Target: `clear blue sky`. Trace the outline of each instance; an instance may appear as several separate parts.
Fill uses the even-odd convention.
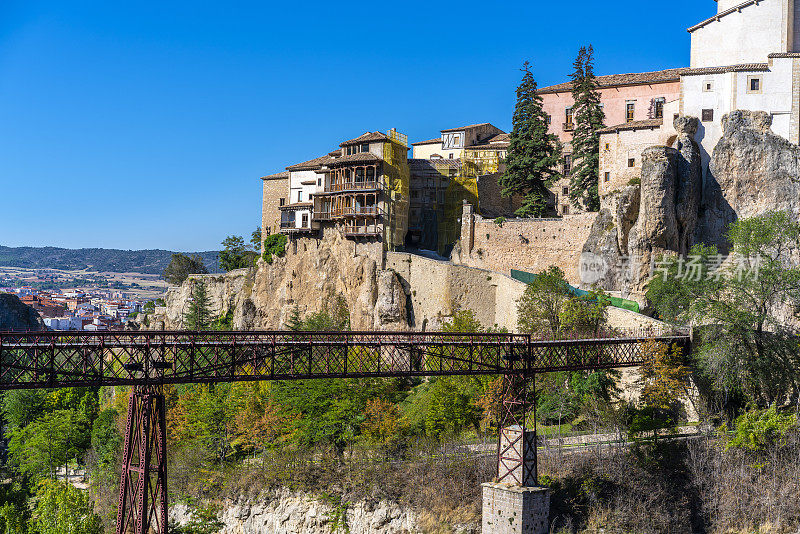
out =
[[[509,129],[521,62],[530,60],[540,86],[564,81],[579,46],[592,42],[596,48],[598,73],[635,72],[688,65],[689,37],[686,28],[716,13],[713,0],[678,0],[665,4],[638,0],[553,2],[537,0],[494,2],[318,2],[168,1],[0,0],[0,245],[214,250],[227,234],[249,234],[260,222],[261,176],[331,151],[343,140],[370,130],[399,129],[415,141],[437,136],[440,129],[484,121]]]

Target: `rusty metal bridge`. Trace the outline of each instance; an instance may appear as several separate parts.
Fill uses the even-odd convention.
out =
[[[302,332],[280,331],[258,332],[173,331],[53,332],[0,332],[0,390],[70,387],[131,386],[118,506],[117,533],[167,532],[166,426],[163,384],[340,378],[490,375],[504,376],[503,402],[498,451],[498,480],[524,486],[537,484],[535,429],[527,431],[528,411],[535,393],[535,374],[558,371],[599,370],[640,366],[647,356],[642,343],[653,340],[690,349],[688,334],[617,333],[582,339],[546,340],[527,335],[499,333],[343,332]]]

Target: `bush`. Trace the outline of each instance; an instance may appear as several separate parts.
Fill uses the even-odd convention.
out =
[[[267,264],[273,264],[273,256],[282,257],[285,255],[285,249],[287,242],[287,237],[283,234],[274,234],[267,237],[264,241],[264,251],[262,257]]]
[[[641,183],[641,179],[639,178],[632,178],[628,183],[629,186],[636,185],[640,185]]]
[[[763,451],[783,442],[788,431],[797,424],[797,415],[785,415],[778,413],[774,406],[766,410],[752,410],[738,417],[735,422],[735,431],[728,438],[726,448],[739,448],[753,451]],[[725,432],[726,427],[722,426]]]

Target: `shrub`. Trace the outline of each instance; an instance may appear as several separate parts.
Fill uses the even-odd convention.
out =
[[[628,183],[629,186],[636,185],[640,185],[641,183],[641,179],[639,178],[632,178]]]
[[[274,260],[273,256],[282,257],[285,255],[285,249],[287,242],[287,237],[283,234],[274,234],[267,237],[264,241],[264,251],[262,257],[267,264],[272,264]]]
[[[752,410],[738,417],[735,422],[735,430],[732,435],[728,437],[727,448],[740,448],[755,451],[765,450],[777,443],[782,443],[788,431],[797,424],[797,415],[785,415],[778,413],[774,406],[766,410]],[[727,427],[721,428],[724,432]]]

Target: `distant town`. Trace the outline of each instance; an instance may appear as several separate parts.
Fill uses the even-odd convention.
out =
[[[46,326],[51,330],[74,331],[100,331],[124,329],[129,321],[148,307],[153,306],[166,289],[166,283],[157,276],[152,274],[79,271],[69,271],[53,269],[30,269],[7,267],[0,267],[0,293],[9,293],[17,295],[23,303],[35,309],[41,316]]]

